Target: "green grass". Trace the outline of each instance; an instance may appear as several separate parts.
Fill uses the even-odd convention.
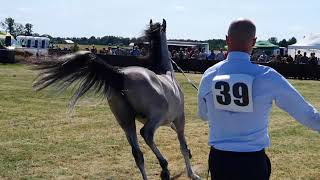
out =
[[[28,69],[26,65],[0,65],[0,179],[141,179],[124,134],[112,115],[106,102],[93,95],[88,95],[80,101],[73,115],[67,113],[68,100],[71,94],[71,90],[57,95],[52,88],[39,92],[34,92],[31,88],[36,73]],[[271,114],[270,125],[271,147],[267,150],[272,162],[272,179],[320,179],[320,135],[302,126],[278,108],[274,107]],[[207,166],[207,158],[209,149],[207,145],[207,124],[201,121],[196,114],[196,92],[187,82],[182,75],[178,74],[178,79],[182,86],[185,93],[187,122],[186,127],[186,136],[193,155],[192,163],[195,170],[202,178],[206,178]],[[156,141],[163,154],[167,157],[172,176],[183,175],[178,179],[186,179],[183,160],[179,148],[178,141],[174,132],[169,127],[161,127],[156,133]],[[289,80],[302,93],[307,100],[320,109],[320,81],[309,81]],[[160,167],[154,155],[139,136],[140,145],[145,156],[146,171],[150,179],[159,179]],[[191,78],[199,82],[201,75],[188,74]],[[140,129],[141,124],[137,123]]]

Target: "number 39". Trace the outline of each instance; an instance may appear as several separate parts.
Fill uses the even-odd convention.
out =
[[[239,106],[247,106],[249,103],[248,86],[244,83],[239,82],[234,84],[232,87],[232,94],[234,98],[231,97],[230,90],[230,86],[227,82],[223,81],[217,81],[215,85],[215,89],[220,90],[221,90],[220,93],[222,95],[216,95],[216,98],[218,103],[223,105],[227,105],[231,104],[231,100],[233,99],[234,103]]]

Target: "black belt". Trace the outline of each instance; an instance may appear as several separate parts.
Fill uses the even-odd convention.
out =
[[[238,155],[242,154],[240,155],[251,154],[265,154],[265,149],[259,150],[261,151],[246,152],[242,152],[226,151],[217,149],[212,146],[211,147],[211,151],[213,151],[215,153],[221,154],[225,154],[232,155],[230,154]]]

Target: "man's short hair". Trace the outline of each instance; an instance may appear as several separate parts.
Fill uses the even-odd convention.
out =
[[[228,33],[228,37],[231,38],[234,43],[238,43],[240,44],[247,43],[253,39],[254,37],[255,39],[256,32],[256,28],[253,22],[249,20],[245,19],[241,19],[232,22],[229,27]]]

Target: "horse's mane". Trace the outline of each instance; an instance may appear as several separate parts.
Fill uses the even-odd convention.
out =
[[[155,38],[160,38],[159,35],[159,33],[158,33],[161,29],[161,25],[160,23],[156,23],[154,24],[150,24],[146,30],[145,31],[145,36],[147,40],[151,40]]]
[[[161,42],[160,35],[159,31],[161,31],[161,27],[160,23],[156,23],[154,24],[150,24],[146,30],[145,29],[145,34],[144,38],[149,44],[149,58],[151,61],[151,70],[155,71],[157,74],[159,63],[161,60]]]

